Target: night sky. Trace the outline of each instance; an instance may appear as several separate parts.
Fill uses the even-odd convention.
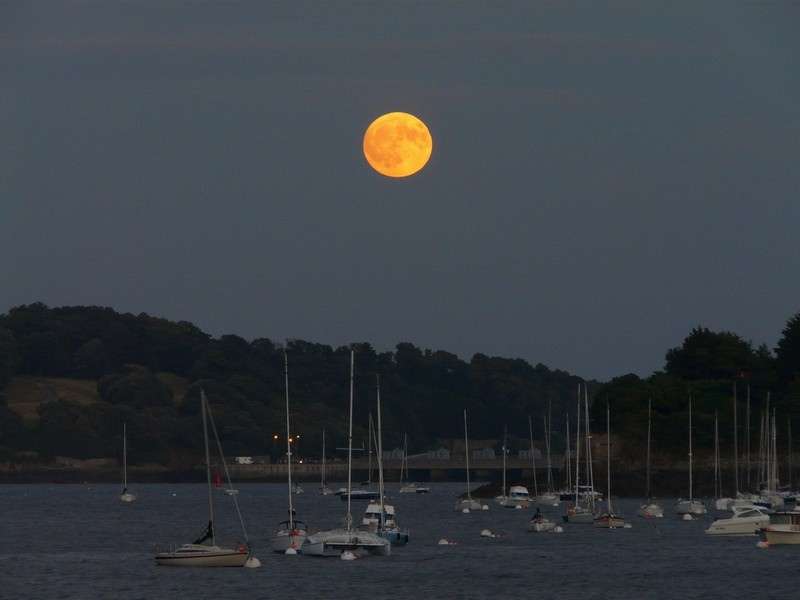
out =
[[[800,2],[396,2],[144,1],[77,1],[0,3],[0,312],[20,303],[101,305],[193,322],[213,334],[236,333],[245,337],[298,338],[337,345],[362,340],[388,350],[401,340],[470,357],[475,352],[520,357],[595,378],[662,368],[664,354],[698,324],[735,331],[755,343],[773,346],[784,323],[800,306]],[[375,117],[389,111],[411,112],[427,123],[434,140],[434,154],[424,170],[409,179],[386,179],[368,168],[361,151],[362,133]]]

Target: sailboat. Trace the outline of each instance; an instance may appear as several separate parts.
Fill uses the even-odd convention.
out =
[[[579,383],[578,393],[576,456],[574,504],[568,507],[563,517],[563,521],[575,524],[593,524],[595,516],[595,504],[600,495],[594,491],[593,468],[591,445],[591,437],[589,423],[588,396],[588,390],[584,384],[585,393],[582,407],[581,388]],[[580,472],[580,457],[581,453],[580,444],[581,433],[580,424],[582,411],[585,411],[585,450],[586,476],[586,484],[581,485]]]
[[[250,560],[250,565],[256,566],[257,559],[253,558],[236,496],[232,497],[245,541],[232,548],[217,546],[214,525],[214,511],[207,421],[210,421],[220,458],[225,470],[229,484],[230,480],[212,413],[209,409],[205,393],[201,388],[201,404],[207,483],[209,521],[205,531],[196,541],[165,552],[158,552],[155,556],[156,564],[164,566],[221,567],[244,567]]]
[[[372,532],[355,530],[352,526],[351,496],[352,486],[352,454],[353,420],[354,370],[354,351],[351,349],[348,449],[348,477],[346,493],[347,507],[345,518],[344,527],[318,532],[309,536],[303,549],[304,554],[315,556],[341,556],[346,552],[368,553],[387,556],[391,553],[391,545],[389,541]]]
[[[690,395],[689,400],[689,450],[688,454],[689,474],[689,499],[679,499],[675,506],[675,512],[679,515],[704,515],[707,511],[705,505],[702,501],[693,499],[692,446],[692,399]]]
[[[122,490],[119,497],[120,501],[126,503],[130,503],[136,501],[136,495],[128,491],[127,482],[127,444],[126,423],[123,423],[123,483]]]
[[[386,503],[383,469],[382,436],[380,390],[379,379],[376,375],[377,408],[376,439],[379,492],[379,502],[368,504],[362,523],[369,531],[373,531],[393,545],[406,545],[409,540],[409,533],[400,529],[397,522],[395,506]]]
[[[494,499],[502,507],[514,509],[519,508],[523,509],[528,508],[530,499],[529,492],[526,487],[517,485],[511,486],[510,491],[507,487],[507,456],[508,452],[507,437],[507,429],[504,429],[503,443],[502,446],[503,460],[502,483],[502,494]]]
[[[272,540],[272,549],[276,552],[286,553],[290,548],[296,552],[300,551],[307,538],[307,527],[305,523],[295,519],[295,511],[293,505],[293,496],[296,492],[292,479],[292,436],[290,426],[288,367],[288,356],[284,349],[285,400],[286,410],[287,472],[288,486],[288,520],[280,522]]]
[[[648,399],[648,421],[647,440],[646,463],[646,499],[645,503],[641,505],[638,511],[638,515],[644,518],[663,518],[663,508],[657,503],[653,501],[651,493],[651,439],[652,417],[652,400]]]
[[[329,495],[333,494],[333,490],[332,490],[327,486],[326,475],[326,433],[323,428],[322,435],[322,459],[321,476],[320,495]]]
[[[718,413],[715,409],[714,418],[714,502],[715,509],[721,511],[728,510],[733,499],[729,497],[722,497],[722,490],[721,467],[720,453]]]
[[[424,494],[430,492],[430,487],[421,485],[416,482],[409,482],[408,453],[408,444],[407,435],[404,434],[403,458],[401,462],[400,480],[401,484],[400,493],[407,493]]]
[[[594,526],[600,528],[615,529],[625,526],[625,520],[620,516],[615,514],[612,507],[611,470],[611,447],[610,424],[610,409],[607,403],[607,485],[607,493],[606,497],[607,511],[597,517],[594,521]]]
[[[549,403],[548,405],[548,415],[544,418],[545,440],[547,460],[547,491],[535,498],[535,502],[541,505],[558,506],[560,501],[560,495],[554,491],[553,486],[552,466],[551,455],[551,411]]]
[[[461,512],[468,512],[482,509],[481,503],[471,497],[470,481],[469,449],[468,436],[467,413],[465,408],[463,413],[465,440],[465,454],[466,476],[466,491],[465,496],[459,499],[454,506],[455,510]]]

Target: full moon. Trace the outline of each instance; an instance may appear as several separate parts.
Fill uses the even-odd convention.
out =
[[[432,152],[432,137],[426,125],[416,116],[402,112],[392,112],[380,116],[371,123],[364,134],[363,149],[366,160],[374,170],[385,176],[397,178],[407,177],[421,170],[427,164]]]

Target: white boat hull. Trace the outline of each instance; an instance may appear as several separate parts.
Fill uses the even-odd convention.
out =
[[[795,545],[800,544],[800,526],[788,524],[778,524],[768,526],[760,531],[769,545]]]
[[[320,532],[308,537],[303,548],[303,553],[312,556],[338,557],[345,551],[363,554],[367,553],[382,556],[387,556],[391,554],[391,543],[387,540],[374,533],[354,530],[349,532],[345,530],[334,530],[326,532]]]
[[[133,494],[128,492],[121,494],[119,498],[121,502],[128,503],[130,503],[136,501],[137,497]]]
[[[455,503],[454,511],[461,512],[465,509],[472,511],[479,511],[483,508],[479,501],[472,499],[461,499]]]
[[[496,503],[504,507],[513,509],[519,507],[525,509],[529,508],[530,503],[528,499],[523,498],[519,498],[507,497],[500,496],[495,498]]]
[[[663,509],[660,505],[653,503],[640,506],[638,513],[639,516],[645,518],[663,518]]]
[[[703,515],[707,513],[707,510],[705,506],[702,502],[695,500],[691,501],[687,500],[679,500],[675,507],[676,514],[681,515],[689,514],[692,515]]]
[[[769,516],[765,516],[756,518],[739,518],[721,519],[714,521],[711,525],[705,532],[706,534],[715,535],[749,536],[758,534],[758,530],[769,525],[770,521]]]
[[[289,532],[280,529],[274,536],[272,540],[272,550],[275,552],[283,553],[290,548],[302,553],[302,548],[307,539],[307,533],[302,530],[296,530]]]

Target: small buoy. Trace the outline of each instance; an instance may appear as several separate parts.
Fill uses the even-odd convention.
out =
[[[172,497],[176,497],[178,495],[174,492],[171,493]]]
[[[481,506],[481,510],[486,511],[490,510],[489,509],[489,506],[485,504]]]
[[[520,505],[515,505],[515,510],[520,509],[524,508]]]
[[[559,526],[555,526],[553,530],[554,533],[563,533],[563,527]]]
[[[625,523],[623,527],[626,529],[630,529],[632,528],[632,524],[628,523]]]
[[[448,540],[449,539],[443,538],[438,541],[438,545],[450,545],[453,543]]]
[[[340,555],[340,559],[343,560],[349,561],[356,560],[356,555],[351,552],[346,550]]]
[[[663,514],[658,514],[657,513],[656,518],[663,518]]]
[[[693,519],[692,515],[687,513],[683,515],[682,520],[687,521],[692,521]]]
[[[766,541],[762,541],[764,540],[760,541],[756,544],[756,547],[762,549],[766,549],[769,547],[769,543]]]
[[[482,538],[483,537],[489,538],[493,538],[496,536],[495,535],[491,530],[487,529],[483,529],[480,534]]]
[[[286,555],[297,555],[298,553],[296,549],[292,547],[290,547],[286,549],[284,553]]]
[[[464,514],[468,514],[470,513],[470,509],[466,507],[464,508],[463,508],[461,512]]]
[[[559,503],[554,503],[553,502],[552,507],[559,507]]]
[[[246,562],[244,566],[247,568],[257,568],[261,566],[261,563],[259,559],[253,556],[252,555]]]

